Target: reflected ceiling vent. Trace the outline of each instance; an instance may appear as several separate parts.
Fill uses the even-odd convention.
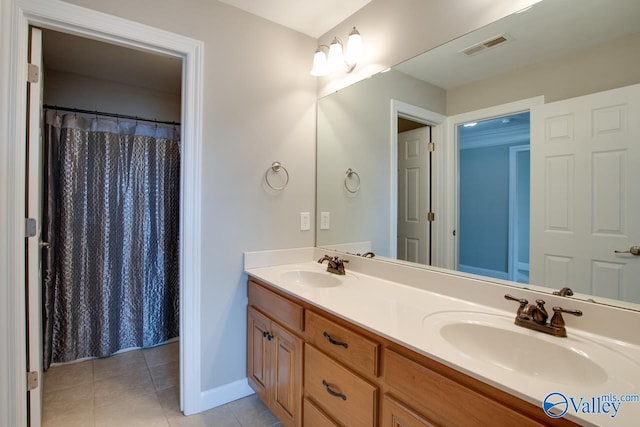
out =
[[[471,56],[479,53],[496,47],[504,44],[512,40],[510,36],[506,34],[502,34],[479,43],[471,46],[459,52],[467,56]]]

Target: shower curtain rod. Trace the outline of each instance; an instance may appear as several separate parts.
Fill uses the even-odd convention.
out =
[[[45,105],[42,107],[45,109],[55,110],[69,112],[87,114],[118,118],[131,120],[151,122],[159,124],[165,124],[169,125],[180,126],[180,122],[164,121],[153,119],[148,119],[135,116],[125,115],[113,113],[101,112],[93,110],[88,110],[50,105]]]

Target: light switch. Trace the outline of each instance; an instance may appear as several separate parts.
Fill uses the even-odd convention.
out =
[[[310,213],[308,212],[301,212],[300,215],[300,230],[302,231],[306,231],[310,230]]]
[[[321,212],[320,219],[320,229],[322,230],[326,230],[330,229],[330,212]]]

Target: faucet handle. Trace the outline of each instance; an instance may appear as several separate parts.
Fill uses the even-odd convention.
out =
[[[550,326],[557,328],[564,328],[565,323],[561,313],[571,314],[578,317],[583,315],[582,311],[578,310],[571,310],[562,308],[558,306],[553,307],[554,314],[550,322]]]
[[[522,305],[524,305],[528,304],[528,300],[524,299],[520,299],[513,296],[509,294],[505,294],[504,297],[505,299],[514,301],[518,302]]]

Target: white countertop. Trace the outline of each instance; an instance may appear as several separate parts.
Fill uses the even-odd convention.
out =
[[[245,263],[246,273],[283,291],[364,328],[539,406],[548,394],[557,391],[580,405],[577,412],[570,406],[565,417],[582,424],[622,426],[638,425],[640,418],[640,402],[626,402],[619,405],[616,417],[610,417],[614,410],[608,414],[583,413],[596,398],[611,395],[640,395],[640,346],[567,327],[569,338],[558,338],[516,326],[512,322],[518,304],[512,303],[512,310],[508,311],[456,297],[429,290],[429,283],[416,287],[354,271],[360,261],[352,258],[353,270],[348,269],[345,276],[329,275],[340,281],[340,286],[320,287],[299,284],[292,280],[283,280],[283,272],[302,270],[327,274],[326,267],[312,260],[318,253],[308,251],[293,257],[269,258],[269,262]],[[552,382],[509,369],[481,358],[470,357],[443,339],[437,331],[438,317],[433,314],[445,312],[463,317],[465,313],[486,315],[502,321],[503,327],[532,337],[532,347],[523,351],[538,351],[535,343],[561,343],[569,348],[580,348],[580,344],[587,342],[599,353],[599,361],[606,360],[606,379],[591,385],[583,385],[580,378],[566,378]],[[635,367],[635,369],[619,369],[622,365]],[[511,290],[512,294],[518,294],[518,290]]]

